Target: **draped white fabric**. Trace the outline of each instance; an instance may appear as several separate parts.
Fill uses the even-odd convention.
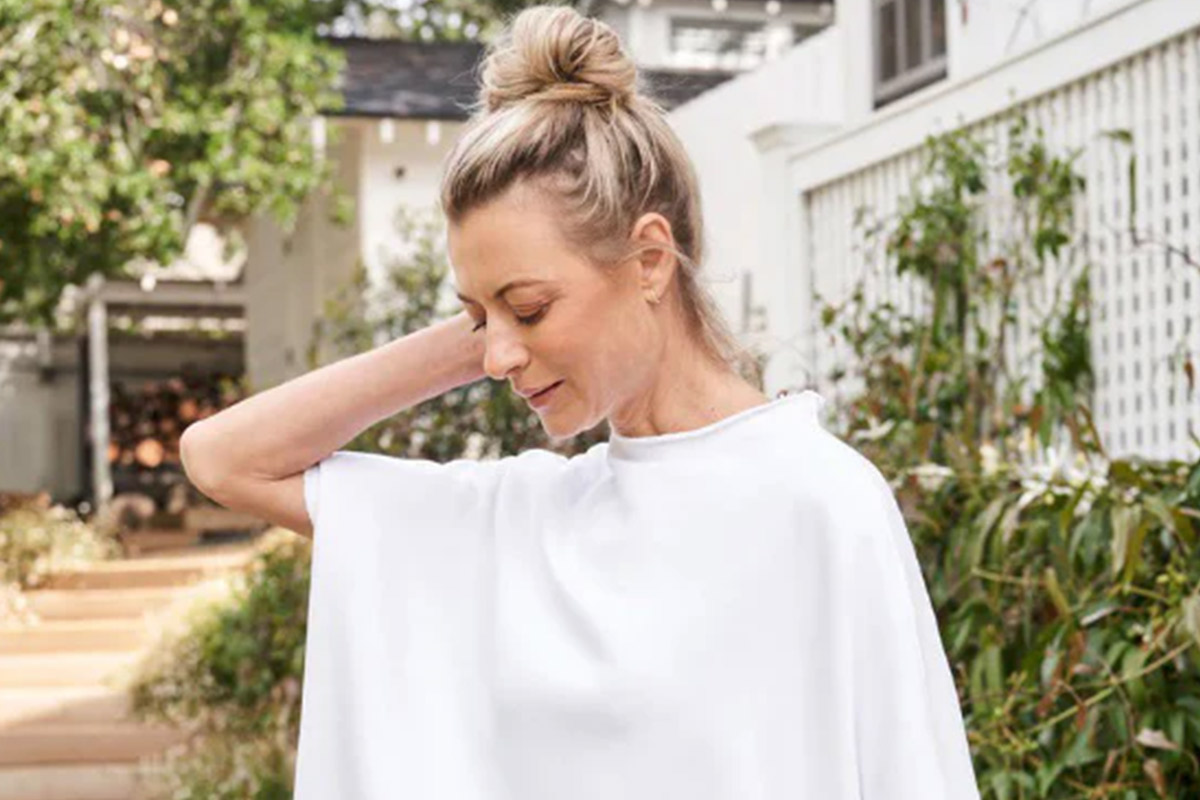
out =
[[[911,540],[889,486],[869,460],[820,426],[821,395],[804,390],[684,433],[634,438],[615,436],[570,459],[541,449],[491,461],[456,460],[445,464],[339,450],[305,472],[305,495],[315,530],[296,800],[569,800],[975,800],[979,798],[955,688]]]

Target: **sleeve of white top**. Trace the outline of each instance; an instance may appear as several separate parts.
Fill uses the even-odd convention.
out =
[[[310,524],[315,531],[318,509],[320,481],[320,468],[322,462],[318,461],[305,470],[303,484],[305,505],[310,519]]]
[[[461,708],[438,687],[458,686],[484,658],[489,607],[486,594],[491,574],[494,521],[501,475],[508,462],[460,459],[444,463],[339,449],[304,471],[305,503],[313,523],[311,580],[307,616],[307,643],[295,782],[295,800],[388,796],[388,763],[369,754],[406,753],[406,727],[395,724],[399,703],[435,704],[449,716]],[[422,734],[436,737],[457,729],[450,725]],[[428,689],[428,696],[408,696],[409,687]],[[379,691],[382,683],[395,681],[395,691]],[[355,740],[370,731],[371,743]]]
[[[486,489],[493,485],[501,461],[482,461],[464,458],[442,463],[420,458],[400,458],[381,454],[339,450],[306,468],[303,481],[304,501],[315,536],[330,526],[338,528],[340,540],[358,534],[345,528],[363,529],[363,521],[390,520],[407,528],[436,529],[457,524],[474,511]]]
[[[909,533],[892,490],[878,470],[870,470],[873,486],[851,512],[856,518],[853,541],[851,602],[855,723],[862,800],[978,800],[979,794],[954,681],[940,636],[936,618]]]

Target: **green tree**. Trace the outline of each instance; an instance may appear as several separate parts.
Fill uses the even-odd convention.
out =
[[[340,17],[346,0],[0,0],[0,324],[18,321],[50,323],[65,285],[82,285],[91,274],[119,275],[136,259],[168,263],[181,255],[191,227],[203,220],[230,234],[249,213],[267,211],[290,227],[304,197],[330,179],[330,164],[315,158],[309,121],[321,110],[341,105],[333,84],[343,63],[341,53],[318,38],[317,27]]]
[[[377,0],[371,3],[354,3],[348,6],[344,15],[322,31],[338,36],[357,35],[378,38],[393,38],[420,41],[487,41],[499,32],[505,17],[533,4],[537,0]]]
[[[251,214],[268,212],[289,229],[306,195],[331,185],[332,165],[315,157],[309,120],[343,105],[335,84],[345,61],[335,44],[322,36],[359,35],[428,41],[488,40],[508,17],[534,0],[51,0],[0,0],[0,326],[16,321],[51,324],[64,287],[84,284],[90,275],[124,275],[136,261],[169,263],[180,256],[195,223],[210,222],[235,245],[243,222]],[[335,204],[334,219],[345,220],[351,209],[344,195]]]

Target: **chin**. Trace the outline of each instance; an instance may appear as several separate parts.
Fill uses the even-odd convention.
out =
[[[548,411],[550,412],[540,416],[541,424],[543,429],[548,437],[556,442],[564,441],[573,437],[580,432],[572,425],[560,418],[552,409]]]

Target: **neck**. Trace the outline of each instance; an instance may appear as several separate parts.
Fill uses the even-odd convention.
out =
[[[770,401],[765,395],[730,368],[715,363],[696,347],[691,345],[684,354],[664,354],[661,369],[655,370],[653,384],[623,405],[609,417],[610,427],[623,437],[652,436],[690,430],[708,425],[733,414]]]

